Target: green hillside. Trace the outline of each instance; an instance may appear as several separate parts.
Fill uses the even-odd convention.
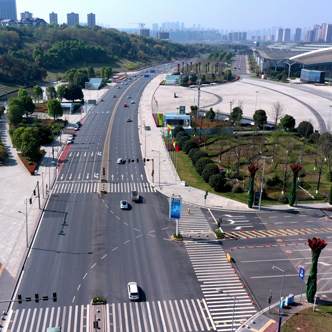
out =
[[[0,82],[28,84],[37,80],[62,77],[67,70],[73,68],[85,68],[89,66],[94,66],[96,74],[102,66],[109,66],[113,68],[113,72],[123,70],[132,70],[154,64],[192,57],[221,50],[221,46],[213,46],[200,44],[192,45],[182,45],[171,42],[118,31],[114,29],[105,29],[97,26],[92,29],[84,26],[76,25],[74,27],[51,25],[47,27],[0,27]]]

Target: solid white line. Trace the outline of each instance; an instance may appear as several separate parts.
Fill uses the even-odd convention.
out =
[[[71,327],[70,329],[72,314],[72,306],[69,307],[68,320],[68,325],[67,332],[71,332]]]
[[[175,315],[174,310],[172,303],[171,299],[170,301],[169,299],[169,304],[171,311],[173,319],[173,321],[176,327],[176,331],[179,331],[179,328],[177,320]]]
[[[36,331],[39,331],[40,324],[42,316],[43,308],[41,308],[39,314],[38,321],[37,322]]]
[[[138,328],[139,332],[142,332],[140,317],[138,309],[138,306],[136,306],[136,315],[138,324]]]
[[[62,320],[62,325],[64,328],[65,324],[66,312],[66,305],[63,309]]]
[[[75,306],[74,322],[74,332],[78,331],[77,330],[77,319],[78,309],[78,305]]]
[[[55,326],[59,326],[60,311],[60,306],[59,308],[58,306],[57,311],[56,317]]]
[[[87,318],[86,328],[86,332],[89,332],[90,327],[89,316],[90,318],[89,314],[90,310],[90,306],[88,304],[87,306],[87,311],[86,318],[87,316],[86,320]]]
[[[29,317],[31,312],[31,309],[28,309],[28,311],[27,315],[25,319],[25,323],[23,329],[23,331],[26,331],[27,325],[29,321]]]
[[[37,308],[34,308],[33,314],[30,324],[31,324],[30,327],[31,325],[30,330],[29,332],[33,332],[33,327],[35,319],[36,314],[37,312]]]
[[[206,302],[204,298],[202,301],[203,301],[206,311],[208,314],[210,320],[209,320],[211,323],[214,330],[216,330],[216,327],[213,320],[209,310]]]
[[[189,329],[189,331],[192,331],[191,326],[189,322],[187,314],[182,300],[178,301],[180,302],[184,315],[187,325]]]
[[[130,329],[134,332],[136,331],[135,326],[134,318],[133,316],[132,303],[127,304],[129,305],[129,308],[131,320],[131,325],[132,329]]]
[[[188,310],[191,318],[191,320],[194,326],[195,331],[198,331],[195,319],[194,320],[194,316],[190,307],[190,304],[187,298],[185,301],[187,305]]]
[[[80,331],[83,331],[83,327],[84,311],[84,305],[81,305],[80,321]],[[109,324],[108,325],[109,327]]]

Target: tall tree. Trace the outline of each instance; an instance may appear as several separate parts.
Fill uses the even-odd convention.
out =
[[[60,101],[61,102],[64,97],[65,99],[65,93],[66,87],[65,85],[61,85],[57,87],[57,97]]]
[[[48,101],[47,106],[48,110],[48,114],[49,116],[54,118],[54,121],[57,117],[61,117],[63,115],[63,111],[62,107],[60,103],[57,99],[52,99]]]
[[[65,98],[72,101],[77,100],[77,99],[82,100],[84,96],[81,88],[73,84],[72,84],[67,87],[66,86],[65,93]]]
[[[27,96],[29,95],[27,90],[22,88],[20,88],[18,92],[18,98],[23,98],[21,97]]]
[[[33,87],[33,97],[36,103],[37,100],[38,102],[43,99],[43,92],[42,88],[38,85],[37,85]]]
[[[87,70],[88,78],[90,79],[95,77],[95,72],[93,67],[91,66],[89,66]]]
[[[242,119],[243,112],[241,108],[239,107],[234,107],[231,114],[231,119],[236,126],[238,126],[240,123]]]
[[[46,90],[46,94],[48,99],[55,99],[57,95],[57,93],[54,86],[50,85],[52,86],[48,86]]]
[[[7,121],[10,123],[8,124],[17,125],[22,121],[22,113],[20,107],[16,105],[11,105],[8,108],[8,110]]]
[[[267,116],[265,111],[261,109],[255,111],[253,118],[255,125],[258,128],[263,129],[265,125],[267,122]]]
[[[22,102],[24,110],[24,112],[27,118],[30,115],[34,113],[35,107],[35,106],[33,102],[31,97],[29,96],[22,96],[24,97],[20,98]]]
[[[294,117],[287,114],[281,119],[280,124],[281,128],[285,129],[287,131],[292,131],[294,128],[296,123]]]
[[[274,120],[274,130],[276,131],[278,123],[279,120],[283,117],[284,113],[284,105],[278,101],[274,103],[273,102],[272,109],[272,116]]]

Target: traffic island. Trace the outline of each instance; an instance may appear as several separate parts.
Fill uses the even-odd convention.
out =
[[[174,233],[171,238],[173,239],[171,240],[178,241],[183,241],[183,238],[181,234],[179,233],[180,234],[176,234]]]
[[[224,237],[224,233],[220,231],[216,231],[214,232],[216,239],[220,240],[218,239],[223,239]]]
[[[106,302],[103,297],[99,296],[100,297],[96,297],[91,301],[90,318],[90,330],[92,331],[99,330],[103,331],[107,331],[107,313]]]

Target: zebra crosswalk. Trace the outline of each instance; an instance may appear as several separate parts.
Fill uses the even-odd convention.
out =
[[[287,228],[281,229],[270,229],[247,231],[228,231],[224,233],[226,239],[233,238],[231,239],[238,238],[238,239],[255,238],[278,237],[287,236],[302,235],[319,233],[330,232],[332,231],[332,227],[328,228],[295,228],[285,229]]]
[[[96,182],[60,182],[62,181],[56,183],[54,187],[52,192],[56,194],[63,193],[95,193],[100,191],[99,187],[100,183]],[[156,191],[149,183],[139,183],[141,182],[136,183],[132,182],[128,183],[122,182],[117,183],[107,183],[103,184],[107,187],[107,192],[112,193],[129,193],[134,190],[138,191],[140,193],[151,193]]]
[[[98,192],[99,183],[97,182],[57,182],[54,187],[52,191],[52,192],[56,194],[61,193],[94,193]]]
[[[190,260],[194,269],[210,314],[213,326],[217,331],[224,332],[232,331],[232,325],[235,330],[257,312],[251,300],[234,270],[231,265],[227,260],[224,252],[218,241],[206,241],[201,240],[197,241],[186,241],[185,246],[189,255]]]
[[[202,211],[199,207],[192,206],[188,206],[184,205],[183,208],[179,225],[179,229],[180,233],[184,236],[189,235],[193,233],[210,233],[213,235],[211,228],[204,215]]]
[[[140,193],[144,193],[155,192],[155,190],[149,183],[145,183],[139,182],[138,183],[132,182],[121,182],[117,183],[109,183],[110,187],[109,192],[112,193],[121,192],[128,193],[134,190],[138,191]]]
[[[47,328],[52,326],[55,327],[60,326],[62,327],[61,331],[66,332],[81,332],[88,331],[89,305],[77,305],[73,306],[55,307],[19,309],[15,310],[9,313],[10,318],[8,326],[4,331],[11,332],[45,332]]]
[[[130,303],[113,303],[109,305],[110,328],[110,332],[149,331],[172,331],[176,332],[189,331],[210,331],[210,326],[206,312],[204,301],[196,299],[184,299],[186,300],[153,301]]]

